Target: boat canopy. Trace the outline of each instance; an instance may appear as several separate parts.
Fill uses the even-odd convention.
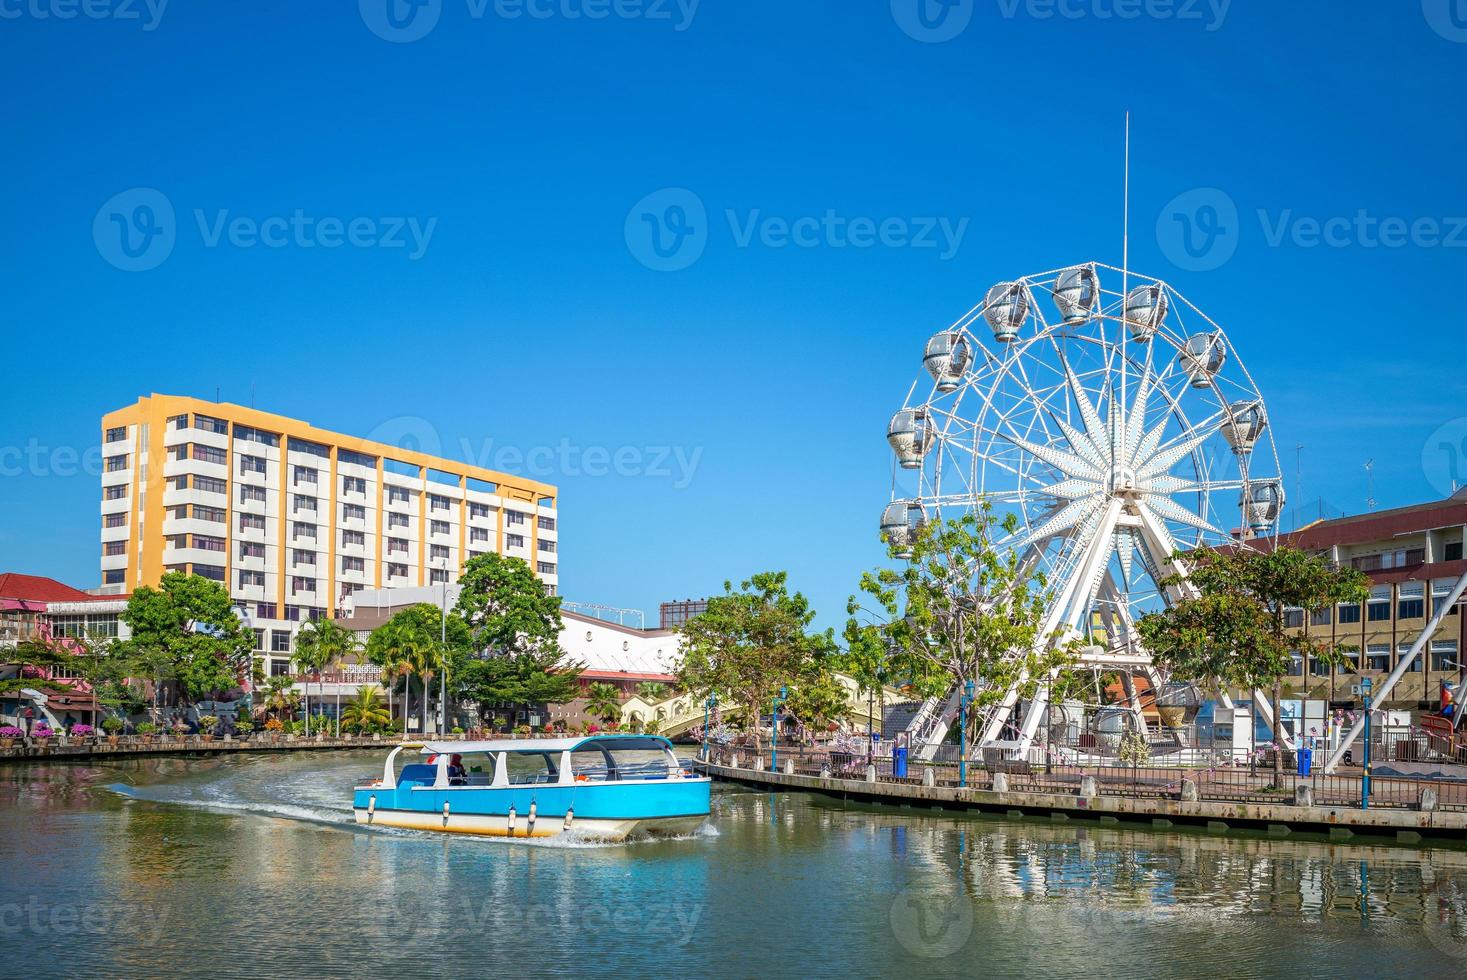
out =
[[[651,735],[623,735],[613,734],[542,739],[505,739],[474,741],[428,741],[421,744],[421,754],[531,753],[540,754],[570,751],[663,751],[672,749],[672,743],[664,737]]]

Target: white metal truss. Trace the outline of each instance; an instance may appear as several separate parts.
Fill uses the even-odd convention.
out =
[[[898,457],[890,514],[909,513],[924,521],[960,515],[985,505],[1017,519],[1017,530],[999,546],[1021,552],[1024,564],[1043,573],[1051,595],[1043,632],[1091,639],[1085,666],[1144,674],[1156,693],[1165,681],[1133,634],[1133,618],[1177,600],[1187,588],[1158,584],[1180,568],[1172,556],[1179,551],[1230,544],[1276,531],[1283,504],[1279,464],[1262,397],[1223,329],[1163,281],[1093,262],[1021,278],[993,288],[985,300],[928,342],[924,367],[887,435]],[[1025,752],[1036,733],[1045,693],[1023,705],[1016,686],[984,714],[981,745]],[[914,737],[918,756],[931,758],[953,722],[956,691],[924,705]],[[883,530],[894,545],[916,532],[883,518]],[[1254,697],[1260,711],[1268,699]]]

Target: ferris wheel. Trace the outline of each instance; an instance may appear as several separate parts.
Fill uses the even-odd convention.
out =
[[[1095,667],[1144,661],[1132,629],[1133,619],[1183,594],[1176,585],[1163,586],[1175,553],[1275,534],[1285,498],[1264,400],[1225,331],[1167,283],[1095,262],[997,283],[978,306],[928,340],[919,377],[887,428],[894,455],[892,499],[883,513],[880,531],[899,557],[904,557],[921,524],[990,506],[998,516],[1013,515],[1018,528],[997,547],[1019,551],[1026,566],[1044,574],[1051,594],[1044,631],[1098,639]]]

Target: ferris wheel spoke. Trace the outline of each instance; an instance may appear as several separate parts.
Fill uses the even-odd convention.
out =
[[[1200,517],[1178,504],[1169,497],[1156,494],[1146,494],[1145,499],[1145,506],[1163,518],[1222,536],[1227,535],[1204,518]]]

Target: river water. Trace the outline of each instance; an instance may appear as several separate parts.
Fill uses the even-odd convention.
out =
[[[856,807],[812,796],[715,787],[713,818],[703,832],[682,839],[606,845],[484,840],[355,827],[347,806],[350,784],[380,767],[380,753],[304,754],[0,767],[0,962],[12,976],[321,977],[345,976],[813,976],[1338,977],[1467,976],[1467,851],[1212,836]]]

